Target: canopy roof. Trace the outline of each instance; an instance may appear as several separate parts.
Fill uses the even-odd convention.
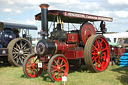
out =
[[[0,22],[0,28],[1,32],[4,28],[10,28],[14,29],[12,28],[18,29],[22,29],[33,30],[37,30],[37,27],[32,25],[28,25],[20,24],[10,23],[4,22]]]
[[[48,21],[54,21],[54,16],[56,15],[60,15],[62,19],[64,22],[75,23],[80,23],[90,21],[107,21],[112,22],[113,20],[113,18],[109,17],[99,16],[87,14],[72,12],[67,11],[55,10],[48,10]],[[39,14],[35,15],[35,19],[40,21],[41,19],[41,13],[37,13]]]

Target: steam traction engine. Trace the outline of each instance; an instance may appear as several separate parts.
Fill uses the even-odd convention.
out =
[[[86,65],[91,72],[99,72],[104,71],[107,67],[109,63],[110,55],[109,45],[106,39],[101,35],[95,35],[97,34],[101,34],[106,32],[105,22],[103,21],[112,21],[112,18],[108,17],[99,16],[84,14],[66,11],[54,10],[48,10],[49,5],[45,4],[40,4],[41,9],[41,13],[35,15],[35,19],[37,20],[41,20],[42,28],[43,32],[40,32],[41,36],[42,34],[42,39],[39,41],[35,47],[35,53],[30,54],[25,60],[23,66],[23,70],[24,74],[28,77],[37,77],[42,73],[40,72],[45,71],[47,70],[50,77],[52,81],[60,81],[62,80],[62,76],[67,76],[69,69],[69,68],[74,69],[79,68],[83,61],[84,61]],[[78,23],[82,23],[81,27],[80,25],[80,30],[71,30],[65,31],[64,29],[63,22]],[[90,23],[88,21],[92,22],[95,21],[101,21],[100,28],[101,26],[101,31],[96,30],[94,26]],[[52,33],[51,31],[50,36],[49,38],[48,29],[48,21],[53,21],[54,23],[54,27]],[[57,24],[55,28],[55,26],[56,22],[57,20]]]
[[[30,35],[29,34],[29,30],[37,30],[37,27],[36,26],[28,25],[19,24],[11,23],[4,22],[0,22],[0,63],[1,61],[7,63],[8,63],[8,60],[10,64],[14,66],[22,66],[24,61],[28,54],[32,53],[32,49],[31,42],[32,40]],[[20,36],[20,32],[22,31],[22,36]]]

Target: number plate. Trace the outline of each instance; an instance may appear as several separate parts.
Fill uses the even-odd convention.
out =
[[[40,61],[38,64],[38,68],[42,68],[42,63]]]
[[[62,81],[67,81],[67,77],[65,76],[63,76],[62,79]]]

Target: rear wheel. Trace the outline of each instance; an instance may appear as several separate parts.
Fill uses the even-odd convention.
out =
[[[49,61],[48,66],[48,71],[49,77],[50,77],[52,81],[62,81],[62,76],[67,76],[69,68],[68,62],[66,58],[62,55],[60,54],[56,54],[58,55],[54,55]]]
[[[28,54],[30,54],[32,51],[31,43],[26,39],[24,38],[17,38],[15,39],[14,39],[9,43],[7,49],[8,47],[8,60],[10,63],[11,64],[15,66],[22,66],[24,61]]]
[[[84,59],[86,64],[88,68],[91,72],[99,72],[103,71],[108,67],[110,56],[110,52],[109,45],[106,39],[101,35],[92,35],[87,41],[85,45],[84,52]]]
[[[43,71],[42,68],[38,68],[38,64],[40,61],[38,57],[33,53],[33,54],[28,55],[28,56],[25,60],[23,66],[23,71],[26,77],[30,77],[34,78],[39,76],[42,72]]]

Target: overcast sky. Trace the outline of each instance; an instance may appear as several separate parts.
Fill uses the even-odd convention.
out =
[[[40,11],[39,5],[43,3],[46,3],[50,5],[49,9],[53,9],[54,10],[58,9],[61,10],[77,12],[90,14],[97,15],[112,17],[113,18],[113,22],[106,22],[106,25],[109,32],[123,32],[127,30],[128,30],[128,0],[0,0],[0,21],[8,22],[12,22],[24,24],[29,24],[34,25],[38,27],[39,30],[40,28],[40,23],[39,21],[35,21],[35,14],[39,13]],[[38,34],[34,31],[33,33],[32,31],[32,36],[37,36]]]

